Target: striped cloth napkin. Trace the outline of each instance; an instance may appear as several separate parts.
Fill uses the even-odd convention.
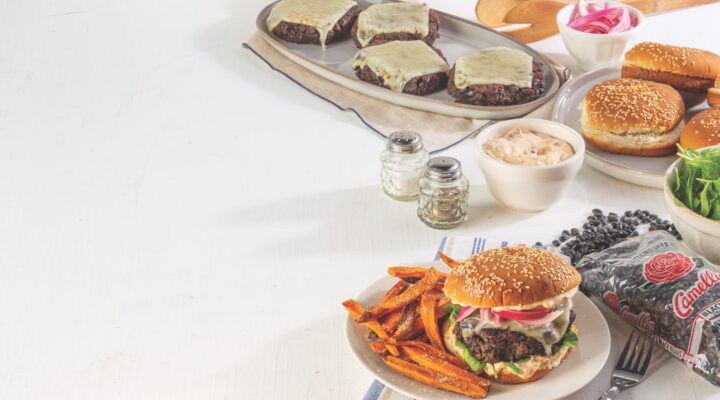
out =
[[[444,237],[441,242],[438,249],[450,257],[455,259],[462,260],[487,249],[502,247],[507,247],[511,245],[524,246],[522,243],[511,243],[507,241],[488,239],[480,237]],[[389,388],[379,381],[374,380],[364,396],[362,400],[412,400],[411,398],[396,392]],[[546,248],[546,246],[539,246],[535,245],[532,247],[539,247]],[[440,260],[436,254],[435,260]]]

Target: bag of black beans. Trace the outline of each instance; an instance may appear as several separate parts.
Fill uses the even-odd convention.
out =
[[[603,251],[584,256],[576,266],[583,278],[580,288],[586,295],[598,298],[615,312],[638,328],[654,334],[658,343],[694,371],[715,385],[720,386],[720,274],[715,267],[688,249],[670,234],[663,232],[649,232],[635,238],[629,239]]]

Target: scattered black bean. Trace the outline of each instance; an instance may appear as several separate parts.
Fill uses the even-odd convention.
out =
[[[569,257],[573,265],[588,254],[604,250],[631,237],[639,236],[638,226],[647,225],[650,231],[666,231],[680,239],[680,235],[675,227],[670,221],[662,219],[656,215],[646,210],[628,210],[620,214],[610,211],[606,216],[601,209],[595,208],[587,218],[587,222],[582,224],[582,229],[578,228],[564,229],[556,239],[552,241],[552,246],[559,248],[560,252]]]

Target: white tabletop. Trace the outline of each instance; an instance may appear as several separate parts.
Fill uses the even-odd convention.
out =
[[[382,275],[387,264],[427,260],[444,235],[492,235],[527,241],[550,240],[557,231],[579,224],[588,210],[598,206],[608,210],[644,208],[666,215],[660,191],[631,186],[584,167],[567,198],[548,211],[535,214],[514,213],[499,207],[488,193],[469,142],[445,152],[460,159],[472,183],[470,221],[447,233],[426,228],[415,216],[414,204],[393,201],[381,194],[378,182],[378,156],[384,143],[349,114],[345,114],[272,71],[240,45],[254,30],[255,15],[265,3],[261,0],[152,1],[66,0],[5,0],[0,7],[0,399],[360,399],[373,378],[352,357],[343,340],[341,300],[354,295]],[[650,17],[642,38],[720,51],[719,4]],[[718,390],[663,354],[665,364],[642,385],[621,395],[626,399],[701,399]],[[594,399],[608,383],[607,370],[574,399]],[[534,45],[550,53],[564,52],[558,36]],[[456,0],[458,11],[470,14],[473,4],[467,0]],[[610,319],[618,339],[627,329],[621,321]]]

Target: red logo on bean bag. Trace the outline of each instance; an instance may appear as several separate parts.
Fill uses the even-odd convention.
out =
[[[620,311],[620,301],[616,293],[612,292],[606,292],[603,296],[603,300],[606,305],[611,309],[619,313]]]
[[[645,264],[643,273],[646,280],[658,284],[674,281],[682,277],[691,271],[694,267],[693,261],[687,256],[681,253],[673,253],[670,252],[658,254]]]

